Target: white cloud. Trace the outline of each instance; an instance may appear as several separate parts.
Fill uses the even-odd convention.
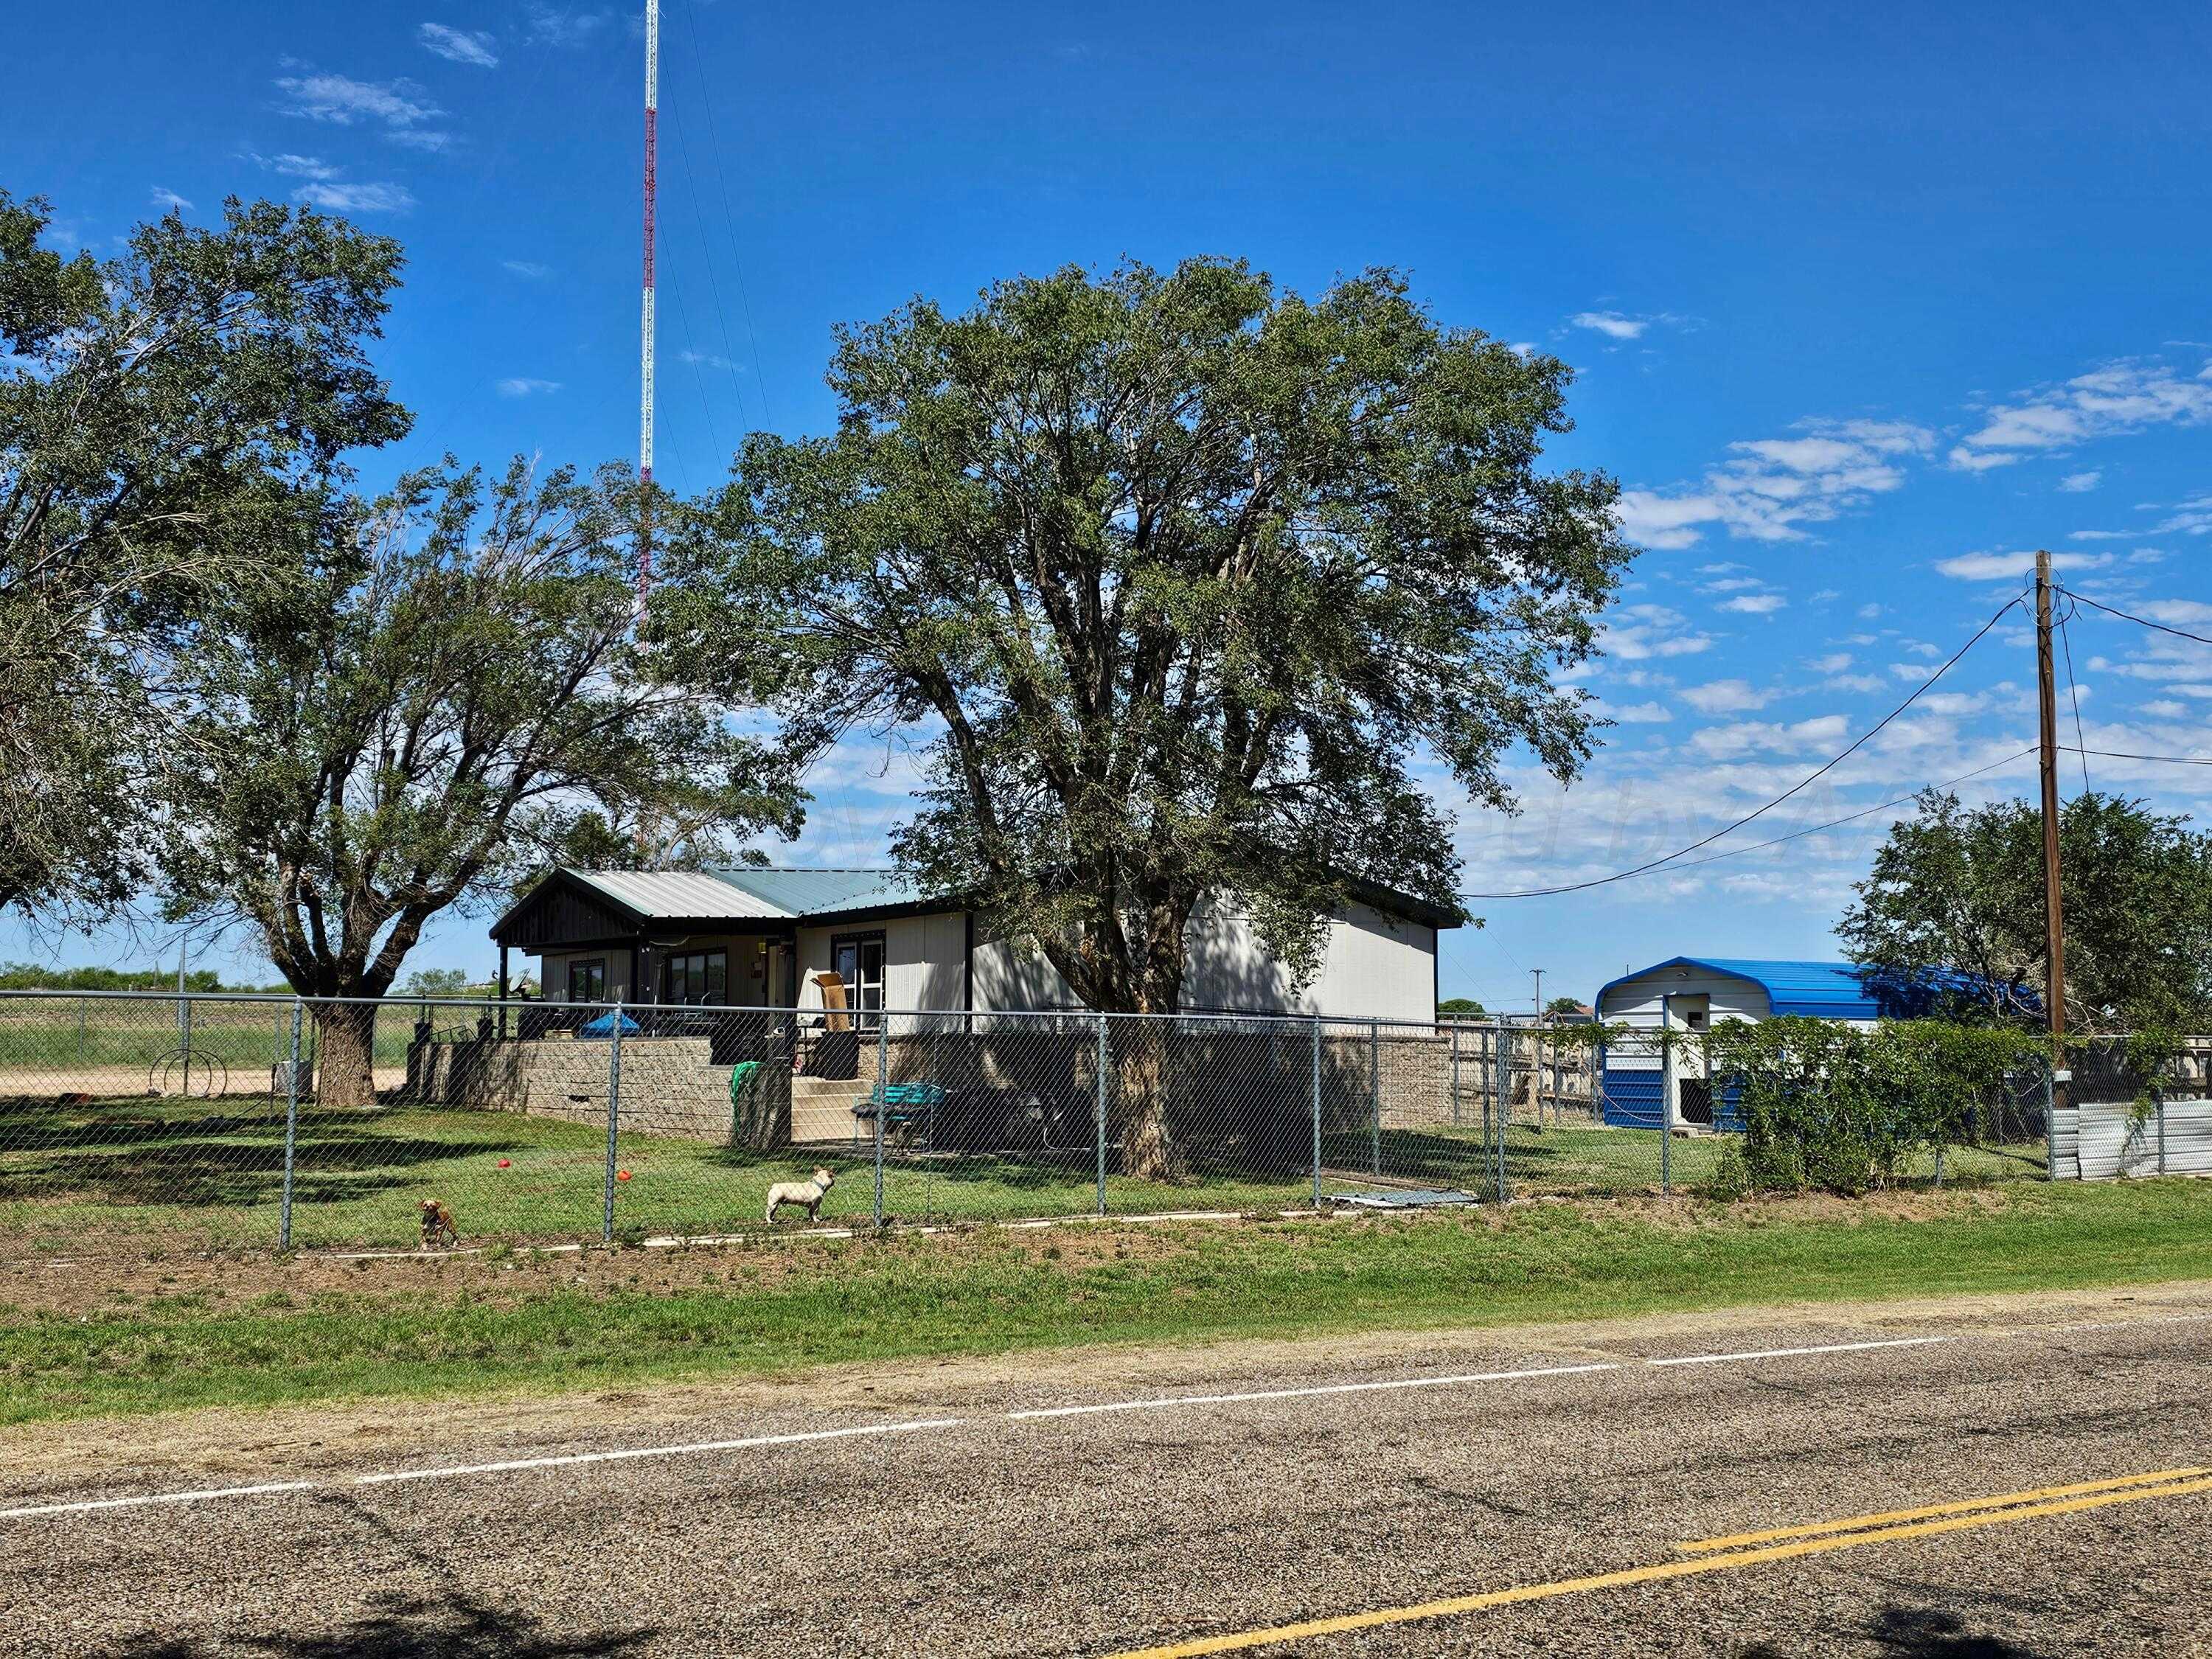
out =
[[[2057,487],[2060,491],[2066,493],[2085,493],[2095,490],[2103,480],[2100,468],[2066,475],[2061,478]]]
[[[1836,653],[1814,659],[1808,665],[1815,672],[1825,674],[1838,674],[1851,666],[1856,658],[1850,653]]]
[[[1850,726],[1845,715],[1831,714],[1787,725],[1763,722],[1741,722],[1705,728],[1692,735],[1691,744],[1712,758],[1732,758],[1759,750],[1790,754],[1838,744],[1848,739]]]
[[[495,391],[502,397],[520,398],[554,393],[562,389],[562,383],[548,380],[532,377],[510,377],[495,382]]]
[[[412,129],[390,131],[386,136],[391,143],[407,148],[434,153],[444,152],[452,143],[451,135],[442,131],[423,129],[418,130]]]
[[[1634,317],[1614,312],[1580,312],[1569,319],[1571,325],[1602,333],[1616,340],[1628,341],[1638,338],[1647,331],[1654,319],[1648,317]]]
[[[1745,679],[1731,678],[1686,689],[1681,694],[1683,699],[1700,712],[1711,714],[1744,712],[1764,708],[1772,695],[1755,689]]]
[[[529,33],[533,40],[552,46],[572,47],[586,45],[612,19],[610,12],[566,9],[542,3],[531,4],[526,8]]]
[[[742,366],[732,359],[719,354],[704,353],[687,349],[678,353],[678,360],[687,364],[697,365],[735,372]]]
[[[1629,725],[1668,723],[1674,719],[1674,711],[1662,702],[1650,701],[1641,703],[1624,706],[1601,706],[1601,711],[1604,716],[1620,723]]]
[[[193,207],[192,202],[165,186],[156,185],[152,188],[151,199],[155,204],[179,212],[190,211]]]
[[[545,280],[553,273],[550,266],[538,262],[517,260],[502,261],[502,267],[512,274],[533,281]]]
[[[1697,544],[1705,526],[1720,525],[1733,537],[1765,541],[1799,540],[1804,525],[1830,520],[1875,495],[1894,489],[1905,481],[1899,462],[1930,453],[1935,439],[1927,429],[1905,422],[1808,421],[1799,424],[1800,437],[1743,441],[1730,446],[1733,458],[1709,469],[1698,483],[1665,491],[1627,490],[1620,497],[1620,519],[1628,537],[1655,549],[1680,549]]]
[[[252,160],[265,169],[287,176],[320,181],[335,179],[341,170],[318,157],[289,153],[281,153],[271,157],[249,152]]]
[[[295,198],[332,212],[404,212],[415,206],[415,199],[403,185],[386,182],[319,182],[304,185],[294,192]]]
[[[2022,551],[1978,551],[1939,560],[1935,568],[1944,576],[1969,580],[2015,580],[2034,571],[2038,555],[2033,550]],[[2054,567],[2061,571],[2094,569],[2108,565],[2112,562],[2110,554],[2054,554]]]
[[[404,78],[382,83],[362,82],[337,74],[317,73],[277,79],[276,85],[287,97],[282,112],[298,118],[341,125],[376,124],[395,131],[415,128],[445,113],[425,99],[423,88]]]
[[[1984,426],[1966,436],[1949,455],[1952,465],[1972,471],[2006,465],[2030,453],[2065,449],[2093,438],[2166,423],[2195,424],[2212,417],[2212,382],[2202,374],[2186,377],[2164,363],[2124,360],[2095,369],[2011,403],[1989,408]]]
[[[1693,629],[1684,615],[1662,605],[1639,604],[1620,607],[1605,625],[1603,647],[1606,655],[1623,660],[1633,661],[1700,653],[1711,647],[1711,635]]]
[[[489,69],[496,67],[500,60],[495,52],[494,37],[485,31],[465,31],[439,23],[426,21],[420,26],[417,40],[428,50],[440,57],[457,63]]]
[[[1741,594],[1729,599],[1717,607],[1722,611],[1749,615],[1764,616],[1771,615],[1787,607],[1788,599],[1780,593]]]

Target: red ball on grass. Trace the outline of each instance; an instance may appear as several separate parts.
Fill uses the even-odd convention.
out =
[[[511,1167],[511,1160],[502,1158],[497,1161],[497,1167],[503,1169]]]
[[[631,1180],[631,1172],[627,1170],[619,1170],[617,1173],[617,1180],[625,1182]]]

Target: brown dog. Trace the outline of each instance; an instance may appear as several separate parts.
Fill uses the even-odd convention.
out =
[[[451,1210],[439,1200],[425,1199],[420,1202],[421,1219],[421,1249],[428,1250],[438,1247],[441,1241],[449,1249],[458,1244],[458,1232]]]

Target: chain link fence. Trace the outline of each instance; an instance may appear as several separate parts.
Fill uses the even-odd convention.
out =
[[[358,1002],[217,994],[0,993],[0,1249],[14,1254],[254,1248],[391,1249],[416,1245],[426,1199],[449,1212],[463,1243],[711,1238],[797,1225],[843,1226],[1462,1204],[1537,1194],[1622,1195],[1691,1191],[1711,1177],[1728,1135],[1726,1101],[1707,1106],[1708,1122],[1661,1131],[1659,1086],[1690,1101],[1661,1048],[1603,1048],[1554,1024],[1249,1017],[811,1011],[464,1000]]]

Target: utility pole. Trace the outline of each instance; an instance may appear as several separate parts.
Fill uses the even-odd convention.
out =
[[[2036,611],[2039,686],[2041,801],[2048,963],[2046,996],[2048,1027],[2052,1043],[2052,1063],[2057,1071],[2053,1089],[2053,1109],[2063,1109],[2070,1102],[2070,1075],[2062,1048],[2065,1034],[2063,920],[2061,876],[2057,726],[2053,641],[2053,561],[2049,551],[2038,551],[2036,572]]]
[[[1540,968],[1532,970],[1534,981],[1534,1011],[1540,1022],[1545,1011],[1541,993],[1541,981],[1546,970]]]

